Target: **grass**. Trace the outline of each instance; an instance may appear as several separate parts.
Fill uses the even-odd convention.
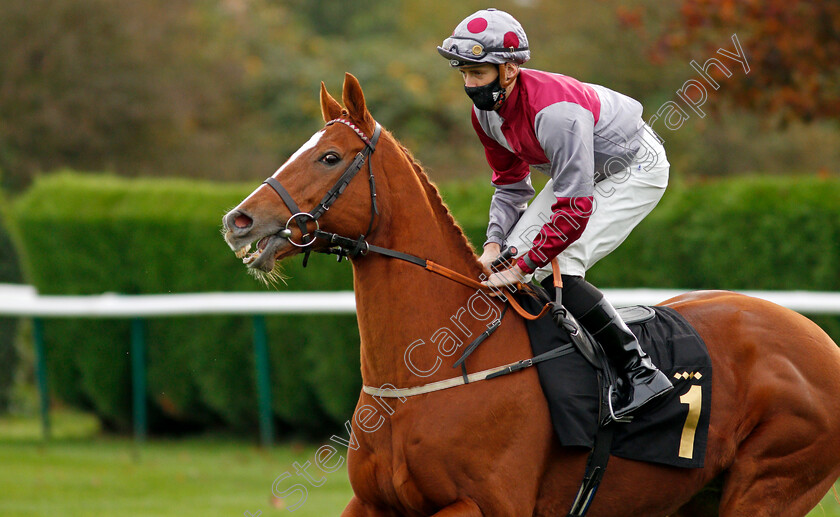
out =
[[[283,501],[272,498],[272,483],[284,472],[295,474],[293,462],[303,465],[308,461],[312,464],[316,446],[288,444],[265,451],[253,444],[226,438],[207,437],[172,440],[151,440],[137,447],[130,438],[101,436],[91,417],[56,410],[52,414],[54,438],[48,442],[41,441],[39,423],[36,419],[0,418],[0,515],[7,517],[59,516],[64,517],[109,515],[174,517],[257,514],[259,510],[263,516],[288,514],[283,507]],[[308,499],[293,515],[317,517],[339,514],[352,494],[345,468],[324,476],[325,483],[317,488],[309,487]],[[288,478],[280,487],[285,490],[296,482]],[[289,494],[286,502],[294,504],[299,494]],[[307,470],[314,474],[318,470],[314,465]]]
[[[151,440],[137,447],[130,438],[102,436],[93,417],[61,410],[52,412],[54,438],[48,442],[41,441],[39,422],[35,418],[0,417],[0,514],[4,517],[64,517],[108,515],[181,517],[227,515],[288,515],[284,502],[293,505],[300,495],[290,493],[284,501],[271,496],[273,481],[286,471],[292,475],[278,486],[284,491],[300,481],[308,486],[306,502],[294,512],[294,516],[319,517],[339,514],[352,494],[344,467],[333,473],[322,475],[314,465],[306,470],[316,478],[320,475],[324,485],[315,488],[295,476],[293,461],[303,466],[307,461],[312,463],[317,445],[286,444],[265,452],[252,444],[224,438],[205,437],[173,440]],[[840,506],[830,492],[809,517],[840,517]]]

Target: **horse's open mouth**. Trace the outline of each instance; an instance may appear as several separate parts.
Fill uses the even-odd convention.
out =
[[[261,270],[265,272],[269,272],[273,269],[276,260],[284,248],[291,247],[287,239],[276,234],[265,236],[255,242],[249,243],[235,252],[236,256],[241,259],[248,268]],[[252,247],[255,249],[251,252]]]

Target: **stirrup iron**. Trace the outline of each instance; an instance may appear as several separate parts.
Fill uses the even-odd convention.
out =
[[[608,419],[617,423],[630,423],[633,419],[633,415],[626,415],[619,417],[616,415],[613,407],[612,398],[613,394],[617,393],[614,383],[609,386],[607,397],[607,401],[609,412]]]

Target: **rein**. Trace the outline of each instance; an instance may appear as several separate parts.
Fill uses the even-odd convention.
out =
[[[428,271],[444,277],[465,286],[486,292],[493,292],[494,289],[458,272],[429,260],[414,255],[369,244],[362,239],[352,239],[321,230],[315,230],[314,234],[316,238],[321,238],[336,246],[331,250],[322,252],[354,257],[360,255],[364,256],[371,252],[398,259],[417,265]],[[529,313],[514,299],[510,297],[505,297],[510,304],[519,315],[528,320],[538,319],[545,315],[551,308],[550,304],[545,304],[538,314],[534,315]],[[352,252],[359,247],[359,252]],[[357,246],[361,241],[362,247]]]
[[[366,234],[371,232],[378,209],[376,201],[375,181],[370,158],[375,149],[381,133],[381,124],[376,123],[373,135],[370,139],[352,122],[341,117],[327,122],[326,126],[341,123],[351,128],[365,145],[322,199],[311,211],[305,212],[300,209],[286,189],[273,177],[267,178],[263,183],[269,185],[278,195],[292,214],[279,234],[295,246],[306,249],[305,266],[311,246],[319,238],[327,241],[332,247],[324,251],[314,250],[319,252],[338,255],[339,262],[344,256],[354,258],[360,255],[364,256],[371,252],[398,259],[420,266],[429,271],[471,288],[492,293],[494,289],[460,273],[429,260],[405,253],[369,244],[363,233],[357,240],[321,230],[318,219],[325,214],[343,192],[367,160],[371,198],[371,217]],[[550,310],[550,304],[546,304],[537,315],[529,314],[513,297],[503,297],[521,317],[530,320],[539,319]],[[292,231],[289,227],[294,221],[302,233],[301,244],[291,239]],[[307,227],[308,219],[316,224],[315,230],[310,232]]]

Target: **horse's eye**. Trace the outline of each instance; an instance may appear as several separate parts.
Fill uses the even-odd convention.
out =
[[[333,152],[328,152],[319,159],[319,161],[329,166],[335,165],[341,161],[341,157],[337,153]]]

